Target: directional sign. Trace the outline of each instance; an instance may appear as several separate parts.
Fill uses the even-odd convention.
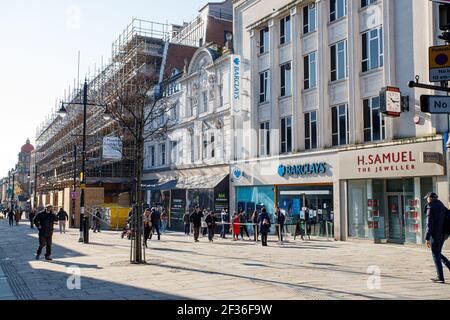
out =
[[[450,46],[446,45],[447,46],[435,46],[429,48],[429,64],[430,78],[430,82],[450,81]]]
[[[422,95],[421,98],[421,111],[425,113],[438,114],[450,114],[450,96],[438,96]]]

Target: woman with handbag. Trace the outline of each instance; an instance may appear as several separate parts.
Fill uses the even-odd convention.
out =
[[[258,218],[258,223],[260,227],[260,231],[262,240],[262,246],[268,246],[267,243],[268,234],[270,231],[271,224],[270,217],[265,208],[263,208],[261,213],[259,217]]]

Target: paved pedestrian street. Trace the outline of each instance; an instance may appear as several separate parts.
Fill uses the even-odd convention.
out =
[[[381,245],[368,242],[334,242],[323,240],[301,241],[289,238],[289,242],[280,247],[273,237],[268,247],[264,248],[249,241],[216,240],[213,244],[208,243],[207,238],[201,238],[201,243],[195,244],[191,237],[176,233],[164,234],[161,241],[152,240],[146,253],[148,265],[129,265],[129,240],[121,239],[119,232],[103,232],[99,234],[91,234],[89,245],[78,243],[79,230],[69,230],[66,235],[54,234],[53,262],[36,261],[34,257],[37,244],[37,234],[24,222],[18,227],[9,227],[5,220],[0,220],[0,231],[2,238],[0,245],[0,299],[37,299],[52,300],[59,299],[106,300],[127,299],[175,300],[196,299],[203,300],[216,299],[220,300],[267,299],[279,300],[296,299],[320,300],[329,299],[450,299],[450,284],[441,285],[432,283],[428,280],[435,275],[431,254],[423,248],[392,245]],[[76,275],[79,269],[81,276],[80,287],[77,287]]]

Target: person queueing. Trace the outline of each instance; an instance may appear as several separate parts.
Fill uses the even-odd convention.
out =
[[[160,227],[161,220],[161,216],[160,211],[156,208],[152,208],[151,215],[151,217],[152,231],[150,235],[150,239],[151,241],[154,232],[156,231],[158,236],[158,240],[162,239],[161,238]]]
[[[184,230],[185,235],[188,236],[189,236],[190,232],[190,218],[189,209],[186,209],[186,210],[183,216]]]
[[[285,217],[283,213],[281,212],[280,208],[277,208],[275,215],[276,215],[276,222],[277,224],[276,229],[277,233],[280,243],[283,243],[283,235],[284,231]]]
[[[445,230],[446,217],[448,213],[447,209],[434,192],[427,193],[426,199],[428,203],[424,209],[428,217],[426,240],[427,248],[431,250],[437,273],[437,278],[430,279],[432,282],[445,284],[445,280],[443,270],[443,263],[450,271],[450,261],[441,253],[447,236]]]
[[[223,209],[221,213],[221,235],[220,233],[221,238],[226,239],[226,231],[228,226],[227,224],[229,220],[229,218],[228,209]]]
[[[8,214],[9,226],[14,226],[14,218],[15,218],[13,210],[12,209],[8,211]]]
[[[68,221],[69,217],[66,211],[62,208],[61,207],[57,215],[57,216],[59,227],[60,234],[66,233],[66,229],[65,231],[66,225],[66,221]]]
[[[240,232],[242,240],[244,240],[244,231],[246,235],[248,239],[249,241],[250,239],[250,238],[247,226],[247,216],[245,212],[243,211],[241,211],[239,215],[240,228]]]
[[[234,211],[233,218],[233,241],[238,241],[239,239],[240,231],[241,229],[239,224],[240,222],[240,218],[236,211],[235,213]]]
[[[195,242],[199,242],[198,237],[199,239],[201,225],[202,223],[203,214],[200,208],[198,207],[196,207],[195,211],[192,213],[190,217],[190,221],[192,222],[194,231],[194,240]]]
[[[148,240],[152,231],[151,217],[151,213],[150,209],[146,209],[143,216],[144,228],[144,243],[146,248],[148,248],[148,244],[147,246]]]
[[[257,210],[255,210],[252,215],[251,219],[252,225],[253,223],[254,233],[254,241],[257,242],[259,241],[259,233],[260,233],[258,221],[258,217],[259,215]]]
[[[263,208],[258,218],[258,224],[259,224],[262,241],[262,246],[268,246],[267,241],[268,243],[268,234],[270,231],[271,224],[270,217],[265,208]]]
[[[58,220],[57,216],[53,213],[53,209],[52,205],[47,205],[45,210],[37,214],[34,220],[34,225],[38,228],[39,232],[39,246],[36,255],[36,260],[39,260],[43,248],[46,247],[46,251],[45,258],[48,261],[52,261],[51,255],[52,247],[52,238],[54,230],[54,223]]]
[[[216,224],[216,218],[214,212],[210,211],[207,216],[206,215],[205,221],[207,225],[208,231],[208,238],[210,243],[211,243],[215,240],[214,239]]]

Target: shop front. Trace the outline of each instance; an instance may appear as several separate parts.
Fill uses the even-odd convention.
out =
[[[197,206],[203,209],[210,210],[220,214],[224,209],[229,209],[229,175],[228,166],[201,169],[193,169],[169,171],[152,174],[146,174],[144,182],[144,187],[146,191],[146,201],[149,206],[161,205],[165,208],[169,215],[169,229],[176,231],[184,231],[183,216],[187,209],[190,213]]]
[[[249,218],[256,209],[259,213],[264,207],[272,217],[272,221],[275,222],[274,212],[277,206],[286,215],[287,231],[293,235],[297,227],[300,232],[314,236],[333,237],[340,234],[340,227],[339,220],[335,223],[339,213],[339,180],[337,176],[337,152],[319,152],[298,156],[288,156],[279,158],[261,159],[250,162],[233,164],[231,168],[231,200],[232,210],[243,211]],[[276,232],[274,227],[271,232]]]
[[[424,244],[427,218],[422,209],[426,205],[424,197],[428,192],[433,191],[441,195],[446,203],[448,190],[444,174],[443,153],[443,141],[439,138],[432,138],[374,146],[361,149],[341,151],[339,157],[341,186],[344,191],[341,198],[342,205],[346,207],[346,216],[347,236],[351,238],[368,239],[383,243],[414,244]]]

